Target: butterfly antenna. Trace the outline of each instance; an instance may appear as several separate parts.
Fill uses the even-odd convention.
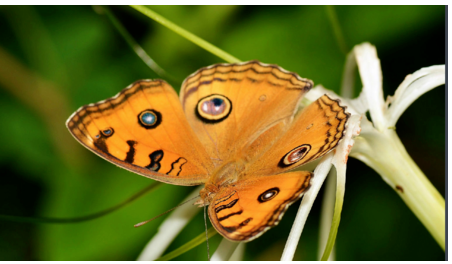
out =
[[[175,207],[171,209],[170,209],[165,212],[154,217],[150,219],[139,223],[134,225],[134,227],[139,227],[152,221],[168,213],[185,204],[195,199],[200,197],[199,195],[195,197],[183,202]]]
[[[205,230],[206,235],[207,251],[208,261],[210,261],[209,245],[208,240],[207,222],[206,221],[206,207],[208,206],[204,206],[204,214]]]

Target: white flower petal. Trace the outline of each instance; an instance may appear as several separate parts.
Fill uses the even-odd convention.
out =
[[[385,113],[386,127],[393,127],[406,109],[418,98],[423,94],[432,89],[445,83],[445,65],[438,65],[429,67],[423,68],[410,75],[407,76],[397,89],[393,97],[388,97],[387,104],[391,104],[389,108]]]
[[[240,243],[230,241],[227,239],[223,238],[214,254],[212,256],[210,260],[213,261],[225,261],[229,260],[235,251],[239,244]]]
[[[333,250],[336,237],[338,230],[344,197],[345,193],[346,171],[346,166],[349,154],[353,146],[354,142],[353,138],[357,136],[361,131],[360,127],[360,123],[361,115],[352,115],[347,122],[347,126],[345,135],[341,141],[338,146],[334,151],[335,153],[332,162],[336,169],[337,174],[336,181],[336,196],[334,210],[334,214],[328,238],[326,245],[321,246],[325,248],[322,256],[322,260],[326,259],[330,259],[331,255],[331,251]]]
[[[139,256],[137,260],[142,261],[147,261],[154,260],[161,256],[161,255],[180,232],[188,223],[199,211],[201,208],[193,206],[193,203],[187,203],[182,205],[173,211],[168,217],[160,226],[157,233],[155,234],[142,251]],[[186,200],[190,199],[199,194],[201,187],[194,190],[191,194],[187,196]]]
[[[311,102],[313,102],[325,94],[334,94],[334,92],[325,88],[321,85],[317,85],[307,93],[304,98],[308,99]]]
[[[361,102],[359,102],[356,107],[355,104],[355,100],[352,100],[341,97],[334,92],[325,88],[321,85],[317,85],[309,92],[305,95],[305,98],[311,102],[313,102],[325,94],[329,95],[332,99],[339,99],[340,101],[340,105],[345,106],[348,108],[345,110],[353,115],[356,114],[359,114],[363,113],[359,111],[358,112],[357,107],[361,107]]]
[[[333,217],[335,202],[337,179],[335,170],[331,170],[327,177],[325,185],[324,194],[322,201],[321,211],[320,216],[320,228],[319,232],[318,253],[318,260],[321,259],[325,250],[328,239]],[[335,249],[334,247],[327,261],[335,261]]]
[[[335,151],[336,153],[332,161],[338,171],[338,178],[339,177],[345,176],[345,168],[349,154],[354,144],[354,140],[353,138],[359,135],[361,131],[360,125],[362,116],[360,115],[352,115],[347,122],[346,133],[341,141]],[[343,175],[339,175],[343,171]]]
[[[320,189],[332,165],[333,151],[324,156],[314,171],[314,176],[311,180],[311,185],[308,191],[305,193],[299,208],[298,212],[287,241],[280,261],[290,261],[292,260],[307,218],[310,211]]]
[[[368,105],[366,96],[362,91],[357,98],[351,99],[348,100],[348,103],[353,106],[353,110],[356,112],[350,112],[353,114],[361,114],[366,113],[369,109],[369,105]]]
[[[239,243],[239,244],[230,258],[229,261],[242,261],[244,256],[245,248],[246,243]]]
[[[376,48],[367,42],[359,45],[355,46],[354,51],[363,87],[363,96],[365,96],[373,123],[376,128],[381,131],[384,126],[384,119],[385,105],[383,100],[382,79],[382,74],[380,65],[380,61],[377,56]]]
[[[347,56],[346,63],[344,69],[341,88],[341,95],[345,98],[351,98],[353,95],[355,83],[356,71],[355,73],[357,66],[354,51],[351,51]]]

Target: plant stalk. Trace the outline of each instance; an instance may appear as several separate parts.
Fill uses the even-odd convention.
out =
[[[387,129],[383,132],[367,131],[363,131],[360,136],[355,139],[355,146],[349,155],[360,160],[379,173],[386,182],[392,187],[428,230],[444,251],[445,247],[445,200],[419,168],[409,155],[403,145],[395,131],[392,129]]]

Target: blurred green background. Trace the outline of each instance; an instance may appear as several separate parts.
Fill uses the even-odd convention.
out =
[[[93,213],[117,204],[146,186],[153,181],[121,169],[98,157],[77,143],[65,128],[65,120],[81,106],[111,97],[135,80],[146,78],[161,78],[147,67],[130,48],[101,9],[88,6],[1,6],[0,11],[0,148],[0,214],[23,216],[75,217]],[[279,65],[339,93],[345,55],[335,38],[331,18],[324,6],[153,6],[153,10],[193,33],[244,61],[254,59]],[[30,224],[0,220],[0,260],[134,260],[165,218],[161,218],[137,229],[132,226],[176,206],[194,188],[165,185],[123,208],[102,218],[75,224]],[[357,160],[349,159],[344,207],[336,245],[337,260],[445,260],[445,254],[424,227],[398,196],[375,172]],[[393,94],[406,75],[426,66],[445,63],[445,6],[338,6],[334,8],[348,51],[355,45],[366,41],[375,45],[382,65],[385,97]],[[425,94],[404,113],[397,124],[397,131],[411,156],[439,191],[445,196],[445,89],[444,85]],[[112,12],[155,61],[173,77],[170,81],[177,91],[184,78],[199,68],[223,61],[129,7],[111,7]],[[298,207],[298,201],[288,211],[279,225],[245,246],[245,260],[279,260]],[[307,221],[294,260],[317,260],[320,209],[322,190]],[[181,233],[167,251],[173,250],[204,231],[203,214],[199,214]],[[201,245],[175,259],[180,260],[206,260],[206,245]],[[222,238],[217,234],[210,240],[212,253]]]

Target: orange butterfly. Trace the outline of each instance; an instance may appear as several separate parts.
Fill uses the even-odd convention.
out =
[[[345,134],[345,125],[350,114],[338,102],[324,95],[301,111],[297,111],[301,99],[313,86],[312,81],[302,78],[275,65],[265,64],[255,61],[236,64],[218,64],[203,68],[186,78],[182,85],[179,103],[177,94],[171,86],[162,80],[142,80],[134,83],[112,98],[82,107],[68,119],[67,126],[74,137],[87,148],[103,158],[121,167],[152,179],[172,184],[189,186],[204,184],[199,200],[195,204],[208,207],[209,218],[218,232],[232,241],[250,241],[278,223],[289,205],[301,197],[308,187],[313,173],[306,171],[286,172],[322,156],[334,148]]]

